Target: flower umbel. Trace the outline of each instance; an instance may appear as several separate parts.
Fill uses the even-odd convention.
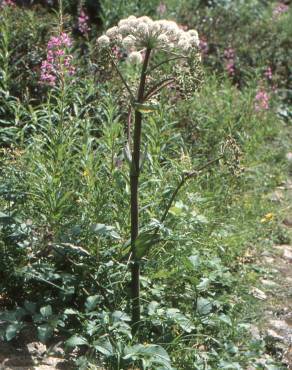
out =
[[[140,52],[145,49],[160,49],[187,54],[193,49],[198,50],[200,41],[196,30],[183,31],[174,21],[162,20],[153,21],[150,17],[144,16],[137,18],[134,15],[127,18],[119,21],[118,25],[107,30],[106,34],[99,37],[97,41],[99,46],[105,48],[109,47],[112,45],[121,45],[129,54],[129,58],[132,52]],[[135,62],[138,60],[135,57]]]

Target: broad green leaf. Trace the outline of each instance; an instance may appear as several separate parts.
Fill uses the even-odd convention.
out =
[[[26,300],[24,303],[24,307],[29,313],[34,314],[36,311],[36,307],[37,307],[36,303],[32,302],[30,302]]]
[[[10,324],[6,329],[6,331],[5,336],[7,341],[9,341],[13,339],[19,332],[22,328],[23,327],[23,323],[19,322],[17,322]]]
[[[98,235],[106,237],[109,237],[113,239],[120,239],[120,235],[116,232],[113,226],[109,226],[104,224],[96,223],[98,224],[93,224],[91,227],[91,231],[97,234]]]
[[[76,335],[74,335],[68,339],[65,343],[66,346],[69,347],[74,347],[82,345],[88,345],[88,342],[84,337]]]
[[[97,295],[93,295],[95,296],[91,296],[87,297],[85,304],[86,311],[89,312],[94,310],[97,306],[97,305],[100,301],[100,297]]]
[[[111,343],[109,339],[107,338],[101,338],[99,339],[93,343],[93,347],[99,352],[108,357],[112,356],[114,353],[114,351]]]
[[[140,259],[146,255],[152,246],[158,243],[160,239],[159,235],[152,230],[148,230],[150,231],[143,232],[139,235],[135,242],[136,258]]]
[[[218,316],[219,320],[229,325],[230,326],[232,326],[232,322],[229,316],[226,315],[222,313],[222,314]]]
[[[38,338],[41,342],[45,343],[46,342],[52,337],[53,333],[53,329],[50,325],[46,324],[45,324],[37,327]]]
[[[200,257],[197,255],[191,255],[193,256],[189,256],[188,259],[191,263],[191,267],[194,267],[192,268],[197,269],[200,265]]]
[[[131,318],[125,313],[121,311],[114,311],[112,315],[113,320],[116,321],[131,321]]]
[[[200,297],[197,301],[197,310],[200,315],[206,315],[210,313],[212,309],[212,302],[209,300],[205,298]]]
[[[40,310],[41,315],[46,318],[49,318],[52,314],[52,309],[51,305],[47,305],[47,306],[42,307]]]
[[[66,309],[65,308],[64,314],[69,315],[78,315],[79,313],[78,311],[70,308]]]

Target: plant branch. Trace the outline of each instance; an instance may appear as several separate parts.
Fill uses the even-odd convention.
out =
[[[163,223],[165,220],[174,201],[179,191],[188,180],[199,175],[202,171],[222,159],[224,155],[223,154],[218,157],[195,169],[189,172],[183,173],[181,177],[181,179],[174,191],[168,203],[160,222]]]
[[[154,70],[160,67],[160,66],[175,60],[181,59],[185,59],[188,57],[181,55],[179,56],[178,56],[164,60],[161,62],[155,65],[147,71],[148,74]]]
[[[133,94],[130,88],[121,72],[118,67],[110,53],[107,54],[110,56],[110,57],[112,64],[117,72],[122,82],[129,93],[131,97],[131,98],[134,102],[135,99]]]
[[[173,78],[167,78],[159,82],[155,85],[145,94],[144,101],[151,98],[154,95],[160,91],[165,87],[175,81],[175,79]]]

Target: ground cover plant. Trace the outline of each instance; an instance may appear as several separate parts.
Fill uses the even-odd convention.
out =
[[[0,340],[14,343],[26,330],[49,346],[60,341],[67,357],[74,362],[72,369],[283,369],[287,367],[265,338],[254,338],[249,330],[259,318],[259,299],[253,295],[261,269],[256,265],[256,255],[274,244],[290,243],[289,234],[281,225],[281,211],[270,193],[288,177],[287,154],[292,147],[289,132],[291,125],[291,69],[289,62],[291,51],[291,11],[288,4],[255,0],[245,1],[118,1],[115,6],[107,0],[96,3],[65,1],[27,4],[5,0],[0,3],[0,141],[1,145],[0,226],[0,301],[1,313]]]

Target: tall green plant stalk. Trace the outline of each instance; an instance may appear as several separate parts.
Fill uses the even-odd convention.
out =
[[[142,132],[142,113],[137,109],[135,109],[134,122],[133,149],[132,156],[132,160],[130,172],[131,209],[131,251],[132,255],[131,276],[131,286],[132,308],[132,317],[133,331],[136,332],[139,325],[141,313],[140,296],[140,263],[137,257],[135,243],[139,233],[139,197],[138,190],[139,186],[140,166],[141,136]],[[140,81],[137,96],[137,104],[143,104],[144,100],[145,87],[147,74],[147,69],[149,62],[151,53],[151,49],[147,47],[141,73]]]

